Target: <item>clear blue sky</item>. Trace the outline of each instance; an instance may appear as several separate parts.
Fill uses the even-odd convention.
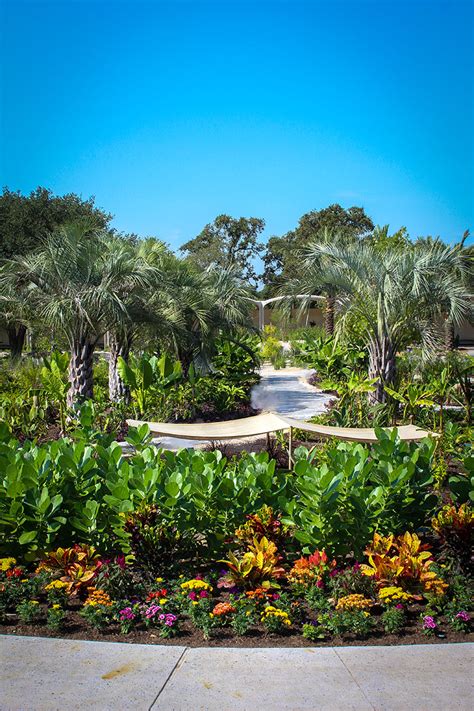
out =
[[[26,192],[41,184],[60,194],[71,191],[96,196],[96,203],[114,213],[117,229],[158,236],[176,247],[195,235],[219,213],[263,217],[268,224],[264,235],[281,234],[295,226],[302,213],[338,202],[345,206],[363,205],[377,224],[389,223],[393,229],[405,224],[411,235],[436,234],[453,241],[468,227],[474,232],[473,195],[473,3],[460,0],[276,0],[162,1],[62,0],[1,0],[2,119],[0,184]]]

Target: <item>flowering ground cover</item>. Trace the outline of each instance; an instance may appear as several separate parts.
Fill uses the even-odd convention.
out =
[[[236,530],[227,559],[203,564],[201,571],[193,570],[193,564],[182,563],[183,572],[167,577],[146,575],[133,556],[102,557],[92,546],[82,545],[56,549],[34,564],[21,564],[13,557],[1,558],[0,587],[1,633],[72,637],[80,639],[102,639],[147,643],[177,643],[189,645],[282,646],[413,643],[431,641],[466,641],[473,638],[471,628],[473,587],[469,571],[443,555],[442,544],[434,533],[447,522],[472,533],[473,515],[468,505],[441,511],[432,521],[432,538],[408,532],[398,536],[374,534],[359,562],[347,555],[335,559],[322,549],[297,557],[290,552],[295,531],[267,506],[249,516]]]

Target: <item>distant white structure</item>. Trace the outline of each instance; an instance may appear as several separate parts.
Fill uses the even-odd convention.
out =
[[[282,295],[263,300],[253,300],[258,309],[258,330],[262,332],[266,324],[265,319],[265,309],[269,304],[280,301],[284,299],[308,299],[312,301],[318,301],[325,302],[325,297],[318,295],[298,295],[290,297]],[[314,313],[313,315],[322,317],[322,313],[320,309],[314,309],[308,308],[308,317],[312,316],[310,311],[319,312],[318,314]]]

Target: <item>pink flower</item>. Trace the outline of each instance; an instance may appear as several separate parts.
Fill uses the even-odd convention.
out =
[[[321,589],[322,588],[324,588],[324,582],[322,580],[318,580],[316,584],[317,587]]]
[[[423,628],[425,629],[429,629],[433,630],[437,628],[437,624],[432,616],[425,616],[423,619]]]
[[[208,598],[209,596],[209,595],[208,591],[204,590],[201,590],[199,594],[199,597],[202,598]]]
[[[395,604],[395,609],[403,610],[404,608],[403,604],[399,603],[396,606]]]
[[[470,618],[469,614],[465,611],[460,611],[454,616],[457,618],[465,622],[469,622]]]
[[[197,595],[196,591],[191,591],[190,593],[189,591],[188,598],[191,599],[193,601],[195,601],[197,599]]]

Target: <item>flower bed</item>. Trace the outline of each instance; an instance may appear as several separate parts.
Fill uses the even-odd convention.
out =
[[[236,546],[226,560],[209,566],[201,573],[181,574],[174,578],[150,577],[122,555],[109,559],[101,558],[91,546],[81,545],[53,551],[32,568],[18,564],[13,557],[1,559],[0,588],[1,632],[129,642],[183,644],[190,646],[298,646],[364,644],[410,644],[429,641],[471,641],[472,582],[469,576],[438,563],[428,545],[415,534],[406,533],[397,537],[376,535],[366,549],[363,562],[338,561],[319,550],[291,561],[284,555],[284,541],[292,534],[266,506],[236,531]],[[459,520],[467,520],[465,507]]]

